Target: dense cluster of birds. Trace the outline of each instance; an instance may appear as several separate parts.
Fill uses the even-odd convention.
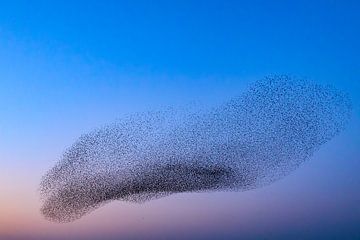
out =
[[[41,211],[45,218],[57,222],[70,222],[111,201],[118,200],[140,203],[172,194],[185,192],[222,191],[243,191],[266,185],[285,176],[310,157],[322,145],[338,134],[349,120],[351,109],[349,99],[342,93],[328,86],[323,86],[309,81],[283,76],[271,76],[256,82],[243,94],[213,108],[196,110],[184,109],[176,110],[170,108],[160,111],[136,114],[83,135],[65,151],[59,162],[45,174],[41,181],[40,192],[43,203]]]

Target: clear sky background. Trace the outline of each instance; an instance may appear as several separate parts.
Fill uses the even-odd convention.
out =
[[[62,239],[181,238],[276,239],[360,239],[360,233],[360,34],[360,1],[127,1],[0,1],[0,239]],[[353,117],[346,130],[323,147],[307,162],[289,176],[270,186],[246,192],[232,193],[178,194],[141,205],[113,202],[70,224],[54,224],[43,219],[39,212],[40,203],[37,191],[41,177],[59,158],[64,150],[81,134],[134,112],[160,109],[165,106],[180,106],[197,100],[212,105],[242,93],[248,84],[269,74],[287,74],[310,79],[323,84],[330,84],[348,93],[353,103]]]

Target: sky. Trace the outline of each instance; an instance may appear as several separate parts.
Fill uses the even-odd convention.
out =
[[[55,1],[9,1],[0,3],[0,239],[91,239],[208,239],[360,239],[360,78],[360,3],[356,1],[159,1]],[[174,195],[140,205],[121,202],[113,202],[72,223],[58,224],[49,222],[42,217],[39,210],[41,204],[38,191],[41,176],[58,161],[62,153],[82,134],[102,125],[136,112],[160,109],[167,106],[183,106],[194,101],[215,105],[242,93],[249,84],[270,74],[286,74],[332,85],[348,94],[353,104],[352,118],[345,131],[322,147],[311,159],[287,177],[269,186],[245,192],[187,193]]]

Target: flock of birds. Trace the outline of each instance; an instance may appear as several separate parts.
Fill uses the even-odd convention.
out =
[[[255,82],[246,92],[218,106],[208,109],[167,109],[160,111],[136,114],[83,135],[71,146],[66,150],[58,163],[43,176],[40,187],[41,198],[43,203],[41,211],[45,218],[57,222],[70,222],[111,201],[118,200],[139,203],[181,192],[226,191],[243,191],[267,185],[285,176],[311,157],[316,150],[339,133],[349,120],[351,109],[350,101],[344,94],[328,86],[323,86],[309,81],[283,76],[271,76]]]

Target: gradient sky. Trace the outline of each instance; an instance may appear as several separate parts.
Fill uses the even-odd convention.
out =
[[[0,3],[0,239],[83,239],[158,238],[237,239],[360,239],[360,13],[360,1],[130,1],[9,1]],[[160,109],[165,106],[180,106],[196,101],[211,105],[240,94],[248,84],[269,74],[287,74],[310,79],[323,84],[330,84],[348,93],[353,103],[353,117],[346,130],[324,146],[307,162],[289,176],[267,187],[245,192],[179,194],[140,205],[117,202],[113,202],[70,224],[54,224],[43,219],[39,212],[40,203],[37,191],[41,177],[59,158],[64,150],[81,134],[133,112]]]

